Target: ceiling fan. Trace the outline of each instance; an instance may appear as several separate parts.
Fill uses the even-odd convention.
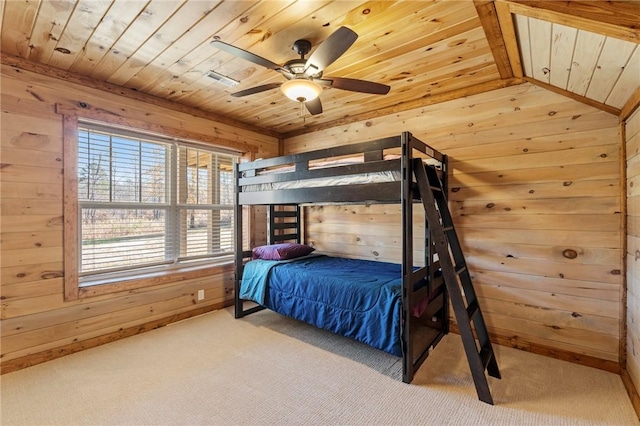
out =
[[[354,31],[345,27],[340,27],[318,46],[308,59],[304,57],[310,52],[312,45],[308,40],[296,40],[292,48],[300,55],[300,59],[294,59],[287,62],[282,66],[262,57],[219,40],[215,40],[211,43],[217,48],[238,57],[281,73],[288,81],[281,83],[269,83],[233,93],[232,96],[240,97],[258,93],[280,87],[282,91],[288,98],[304,104],[309,112],[313,115],[321,114],[323,110],[319,96],[322,91],[322,85],[350,91],[373,94],[388,94],[390,86],[364,80],[335,77],[322,78],[323,70],[346,52],[359,36]]]

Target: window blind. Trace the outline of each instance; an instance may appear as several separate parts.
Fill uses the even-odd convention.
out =
[[[182,262],[231,255],[234,247],[233,182],[233,164],[238,160],[234,156],[206,147],[170,142],[128,132],[120,134],[116,129],[110,132],[101,127],[87,125],[80,126],[78,138],[78,166],[79,240],[81,251],[79,270],[81,276],[139,268],[164,267]]]

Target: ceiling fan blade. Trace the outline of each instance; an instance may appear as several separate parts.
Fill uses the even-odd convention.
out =
[[[254,94],[273,89],[280,87],[282,83],[271,83],[263,85],[257,86],[247,89],[230,94],[235,97],[241,97]]]
[[[357,92],[375,94],[387,94],[390,90],[390,86],[374,82],[356,79],[333,77],[334,78],[320,79],[314,79],[313,81],[339,89]]]
[[[319,46],[308,59],[305,65],[304,75],[315,75],[323,70],[346,52],[356,40],[359,36],[353,31],[346,27],[341,27],[333,33],[323,42]]]
[[[219,40],[215,40],[210,43],[215,47],[226,52],[234,55],[238,57],[270,69],[278,71],[286,71],[279,65],[269,60],[259,56],[252,53],[229,44]]]
[[[311,101],[305,102],[305,106],[312,116],[313,115],[321,114],[323,111],[322,102],[321,104],[320,98],[317,98]]]

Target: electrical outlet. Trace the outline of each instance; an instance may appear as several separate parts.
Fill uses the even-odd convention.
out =
[[[197,300],[200,301],[205,299],[205,291],[204,289],[200,289],[199,291],[198,289]]]

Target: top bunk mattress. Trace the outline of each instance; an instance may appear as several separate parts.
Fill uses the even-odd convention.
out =
[[[300,180],[292,180],[249,185],[243,186],[243,192],[264,191],[332,186],[394,182],[401,180],[401,176],[399,168],[396,170],[388,170],[355,174],[349,174]],[[316,162],[309,165],[309,170],[316,170],[349,165],[362,164],[364,161],[362,157],[351,157],[337,160]],[[266,170],[259,173],[259,176],[288,173],[295,171],[293,165],[272,170]],[[384,161],[397,160],[400,158],[398,155],[386,155]]]

